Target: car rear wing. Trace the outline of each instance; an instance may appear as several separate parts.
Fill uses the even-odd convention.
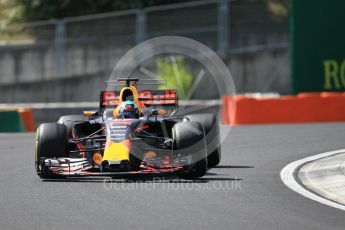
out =
[[[115,80],[110,80],[106,81],[106,85],[107,87],[116,86],[130,86],[132,82],[133,83],[140,85],[155,85],[155,86],[159,85],[163,85],[167,86],[167,82],[166,80],[154,79],[140,79],[140,81],[139,82],[139,78],[119,78]]]
[[[178,101],[176,90],[166,89],[168,90],[144,90],[139,92],[138,101],[142,103],[145,107],[155,109],[165,109],[172,112],[177,111]],[[121,102],[119,98],[120,94],[120,91],[102,91],[100,95],[100,109],[101,113],[104,109],[116,108]]]

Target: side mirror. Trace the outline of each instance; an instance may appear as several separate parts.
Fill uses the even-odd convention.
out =
[[[92,117],[93,116],[94,117],[99,115],[99,112],[97,111],[83,111],[83,115],[88,117]]]
[[[164,145],[166,147],[170,149],[171,147],[172,149],[173,144],[173,140],[171,139],[167,139],[169,140],[165,140]]]
[[[163,109],[155,109],[153,110],[152,111],[152,115],[166,115],[167,113],[167,111]]]

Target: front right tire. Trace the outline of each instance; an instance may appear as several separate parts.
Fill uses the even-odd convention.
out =
[[[207,151],[208,159],[207,158],[208,164],[208,168],[212,168],[216,166],[220,163],[221,159],[221,149],[219,129],[219,122],[216,116],[212,114],[192,114],[194,115],[189,115],[185,116],[185,122],[193,121],[201,123],[204,129],[206,138]]]
[[[178,173],[178,176],[183,179],[194,180],[205,175],[207,172],[207,157],[206,142],[204,130],[201,124],[197,122],[183,122],[175,124],[173,128],[173,136],[175,148],[175,153],[183,155],[188,155],[191,159],[190,165],[184,165],[185,169]]]

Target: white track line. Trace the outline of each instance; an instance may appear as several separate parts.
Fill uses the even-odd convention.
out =
[[[323,153],[295,161],[289,164],[282,169],[280,174],[281,178],[285,185],[294,191],[308,198],[323,204],[339,209],[345,211],[345,206],[340,204],[324,198],[313,193],[309,191],[296,181],[295,178],[294,174],[299,167],[304,164],[308,162],[340,153],[344,153],[345,149],[341,149],[343,150],[337,150]]]

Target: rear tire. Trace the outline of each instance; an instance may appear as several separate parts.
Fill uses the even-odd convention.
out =
[[[201,124],[197,122],[190,122],[186,123],[183,122],[175,124],[173,128],[173,137],[176,150],[177,154],[189,154],[192,160],[191,165],[186,165],[184,170],[178,173],[178,177],[185,179],[192,180],[196,179],[205,175],[207,171],[207,157],[205,136],[203,128]]]
[[[207,150],[208,160],[207,158],[208,164],[208,168],[211,168],[216,166],[220,163],[221,159],[221,148],[219,130],[219,123],[217,117],[212,114],[194,114],[196,115],[191,115],[185,116],[185,120],[189,121],[200,122],[202,125],[205,131]]]
[[[68,157],[67,144],[67,131],[65,125],[54,123],[46,123],[40,125],[37,130],[36,138],[35,161],[35,167],[37,175],[44,179],[55,178],[57,177],[48,173],[41,169],[40,164],[40,157],[51,158]]]

